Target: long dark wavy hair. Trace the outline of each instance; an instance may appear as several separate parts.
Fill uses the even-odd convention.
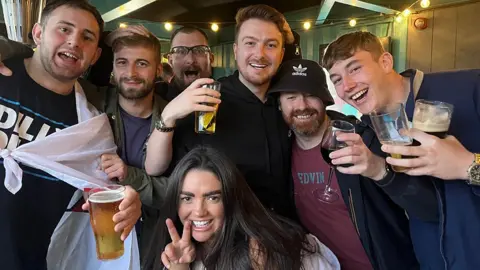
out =
[[[179,162],[169,179],[163,214],[158,222],[157,230],[153,239],[150,251],[145,260],[143,269],[162,269],[161,254],[167,244],[171,241],[165,222],[165,218],[171,218],[176,226],[179,233],[184,230],[178,216],[179,201],[184,179],[188,172],[194,169],[208,171],[216,175],[221,184],[221,195],[224,208],[224,222],[221,228],[214,234],[214,238],[207,250],[202,248],[201,243],[195,242],[197,253],[197,260],[200,259],[208,270],[249,270],[253,269],[278,270],[292,270],[303,269],[301,262],[303,255],[314,252],[315,248],[310,245],[306,239],[306,234],[300,226],[288,220],[267,211],[256,197],[235,165],[226,157],[214,148],[200,147],[192,150]],[[251,259],[251,250],[250,239],[255,239],[258,244],[257,254],[260,254],[260,263]]]

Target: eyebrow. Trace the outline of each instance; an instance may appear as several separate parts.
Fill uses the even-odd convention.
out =
[[[359,63],[360,61],[355,59],[353,60],[346,65],[346,68],[348,68],[355,64]]]
[[[203,194],[203,197],[208,197],[213,195],[217,195],[221,194],[221,190],[213,190],[215,191],[211,191]],[[185,196],[195,197],[195,195],[193,193],[185,191],[181,191],[180,195],[187,195]]]
[[[63,21],[60,21],[56,24],[64,24],[75,28],[76,27],[75,24],[71,23],[72,22],[65,21],[61,20]],[[84,32],[86,32],[92,35],[96,38],[97,38],[97,35],[92,31],[88,29],[84,29]]]
[[[246,39],[250,39],[257,40],[259,39],[252,36],[246,36],[242,38],[242,41]]]

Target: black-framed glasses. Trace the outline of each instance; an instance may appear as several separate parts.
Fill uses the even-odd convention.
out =
[[[170,52],[170,54],[174,54],[179,56],[182,57],[186,56],[191,50],[193,55],[198,56],[204,55],[210,53],[211,51],[210,47],[205,45],[198,45],[196,46],[191,47],[183,46],[177,46],[172,48]]]

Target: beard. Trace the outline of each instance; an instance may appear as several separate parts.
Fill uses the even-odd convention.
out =
[[[173,81],[177,88],[181,91],[185,90],[192,83],[196,80],[202,78],[207,78],[211,77],[211,67],[209,66],[204,69],[201,68],[200,65],[195,64],[191,64],[193,65],[183,67],[174,72],[174,77]]]
[[[314,135],[319,132],[322,125],[325,120],[325,111],[320,112],[312,108],[307,108],[303,110],[296,110],[292,112],[288,115],[282,112],[283,117],[288,126],[296,133],[300,135],[306,136],[310,136]],[[308,121],[301,121],[295,117],[300,115],[312,115]]]
[[[119,94],[126,99],[133,100],[137,100],[142,99],[146,97],[154,90],[153,86],[154,82],[153,81],[149,82],[143,79],[137,78],[128,78],[124,77],[117,80],[114,82],[116,83],[118,90]],[[142,87],[138,89],[139,88],[133,88],[125,87],[123,83],[126,81],[133,81],[137,83],[142,85]]]

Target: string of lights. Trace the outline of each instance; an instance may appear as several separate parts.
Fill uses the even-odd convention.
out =
[[[210,29],[214,32],[218,32],[220,28],[220,25],[230,25],[235,24],[235,21],[221,22],[175,22],[163,22],[165,30],[172,31],[174,27],[174,24],[180,25],[187,24],[210,24]],[[422,8],[428,8],[430,5],[430,0],[417,0],[411,4],[411,5],[401,12],[391,15],[380,14],[381,16],[388,17],[394,17],[395,21],[399,23],[405,18],[406,18],[412,14],[411,10],[415,5],[419,3]],[[366,21],[371,19],[375,17],[378,18],[378,14],[377,16],[368,16],[361,18],[339,18],[341,19],[330,18],[327,20],[331,23],[339,23],[343,22],[347,23],[351,27],[355,27],[359,21]],[[299,23],[303,23],[302,25],[303,29],[308,30],[318,21],[314,20],[304,20],[302,21],[288,20],[289,24],[294,22]],[[121,29],[127,27],[127,23],[120,23],[119,26]]]

